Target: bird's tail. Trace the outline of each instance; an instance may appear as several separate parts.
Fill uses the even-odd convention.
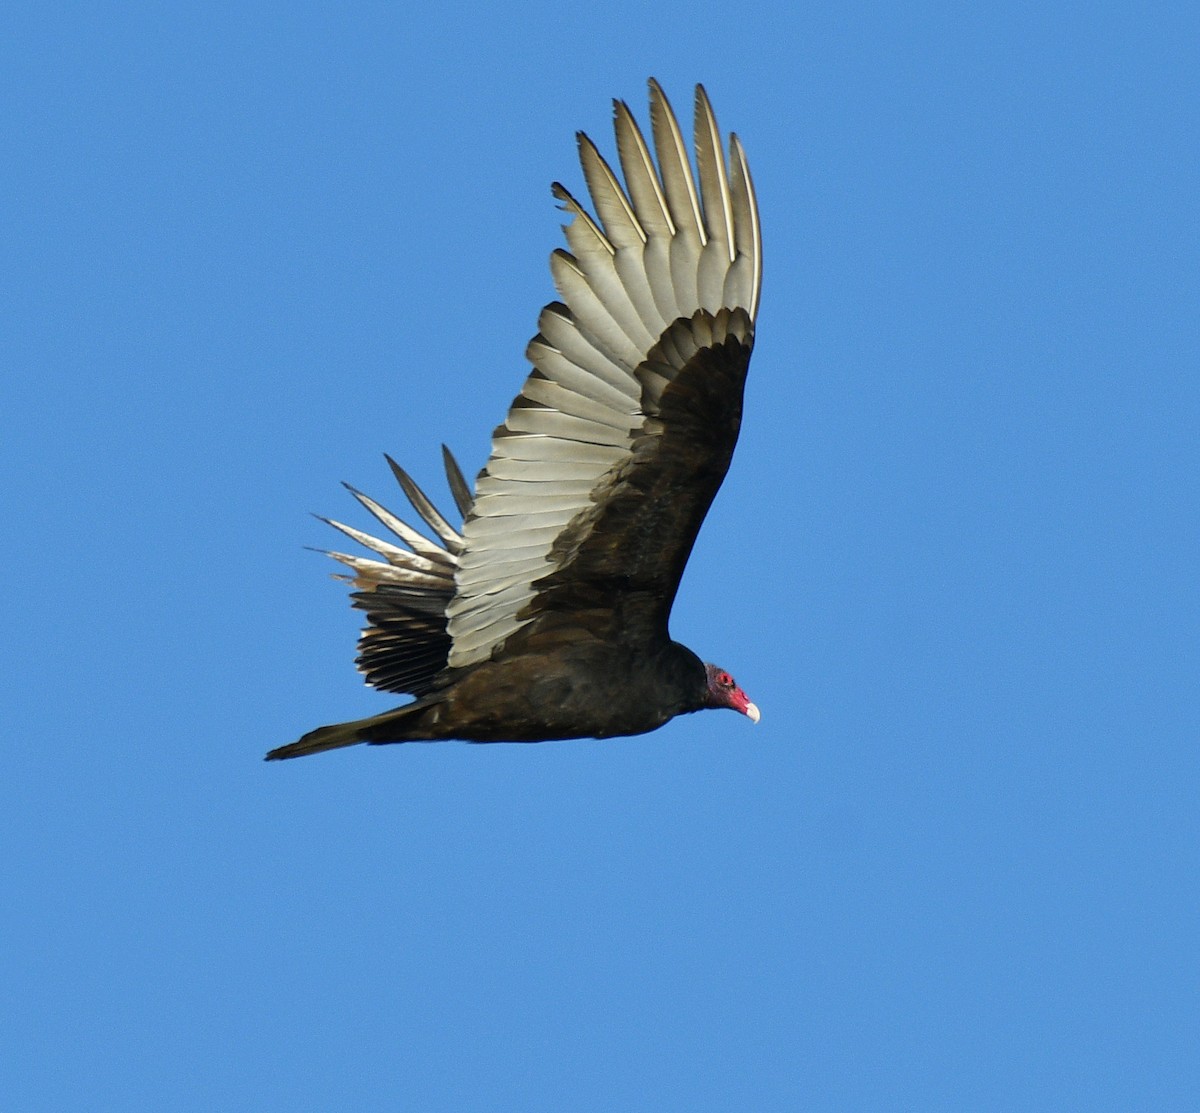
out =
[[[267,753],[265,760],[272,761],[299,757],[365,742],[374,743],[399,742],[426,739],[430,736],[421,727],[422,713],[437,700],[419,700],[404,706],[369,718],[321,727],[306,734],[296,742],[274,749]]]

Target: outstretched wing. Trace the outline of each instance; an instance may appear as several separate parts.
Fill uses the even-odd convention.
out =
[[[456,594],[447,607],[450,666],[463,667],[488,658],[516,632],[536,622],[601,624],[610,636],[635,617],[662,629],[695,536],[728,467],[740,423],[742,389],[752,344],[761,278],[761,246],[756,202],[743,150],[733,135],[727,166],[712,109],[702,86],[695,91],[695,175],[676,119],[657,82],[650,81],[651,122],[657,163],[625,103],[615,102],[615,130],[624,186],[587,137],[578,135],[582,166],[598,219],[593,219],[559,183],[553,190],[573,219],[565,229],[570,252],[555,251],[550,266],[563,301],[545,307],[527,353],[535,368],[493,439],[491,457],[478,480],[455,576]]]
[[[446,666],[450,645],[445,610],[454,593],[454,575],[464,539],[404,471],[388,456],[388,463],[411,505],[438,541],[432,541],[369,497],[347,485],[352,494],[406,548],[329,519],[321,519],[381,557],[377,559],[330,551],[326,553],[351,569],[355,575],[338,577],[354,586],[353,605],[367,614],[367,624],[360,635],[357,665],[369,684],[382,690],[423,696]],[[443,460],[449,485],[460,514],[468,515],[472,499],[460,468],[449,450],[443,446]]]

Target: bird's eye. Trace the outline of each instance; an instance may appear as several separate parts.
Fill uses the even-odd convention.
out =
[[[722,673],[719,678],[719,682],[726,687],[732,687],[734,683],[733,678],[727,673]]]

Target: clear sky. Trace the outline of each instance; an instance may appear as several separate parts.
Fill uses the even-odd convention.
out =
[[[1184,4],[666,3],[432,7],[344,4],[28,5],[0,28],[3,260],[0,276],[5,759],[0,798],[4,922],[0,1087],[11,1110],[1193,1110],[1199,1107],[1198,551],[1197,13]],[[552,289],[546,256],[561,241],[550,181],[582,190],[572,133],[583,127],[611,154],[610,97],[625,97],[644,120],[646,77],[657,76],[684,116],[698,79],[747,148],[762,207],[766,276],[741,447],[688,569],[672,632],[734,673],[764,713],[758,727],[728,712],[690,716],[643,738],[512,747],[362,747],[276,766],[261,755],[320,724],[370,714],[401,701],[366,690],[352,666],[357,621],[319,548],[335,539],[308,511],[368,524],[338,481],[402,504],[381,454],[392,452],[447,508],[437,449],[444,439],[473,474],[525,371],[522,350]]]

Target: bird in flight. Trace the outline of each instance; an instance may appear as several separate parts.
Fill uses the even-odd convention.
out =
[[[352,571],[353,605],[367,614],[356,663],[374,688],[417,697],[403,706],[363,719],[321,727],[267,754],[268,760],[291,758],[362,742],[378,744],[455,739],[477,742],[523,742],[643,734],[680,714],[708,708],[730,708],[758,722],[760,712],[729,674],[670,639],[669,613],[699,529],[728,468],[738,435],[761,286],[761,238],[756,200],[743,148],[731,134],[728,161],[708,96],[696,86],[694,118],[694,169],[679,123],[657,81],[649,81],[652,149],[624,101],[613,102],[616,145],[623,181],[584,133],[576,138],[594,216],[557,182],[551,191],[571,218],[564,230],[569,250],[554,250],[550,268],[561,299],[544,307],[526,354],[534,368],[492,439],[490,456],[472,491],[452,455],[442,448],[447,481],[463,523],[455,527],[389,456],[392,473],[433,540],[352,487],[353,495],[395,539],[380,539],[335,521],[328,523],[372,552],[373,557],[328,553]]]

